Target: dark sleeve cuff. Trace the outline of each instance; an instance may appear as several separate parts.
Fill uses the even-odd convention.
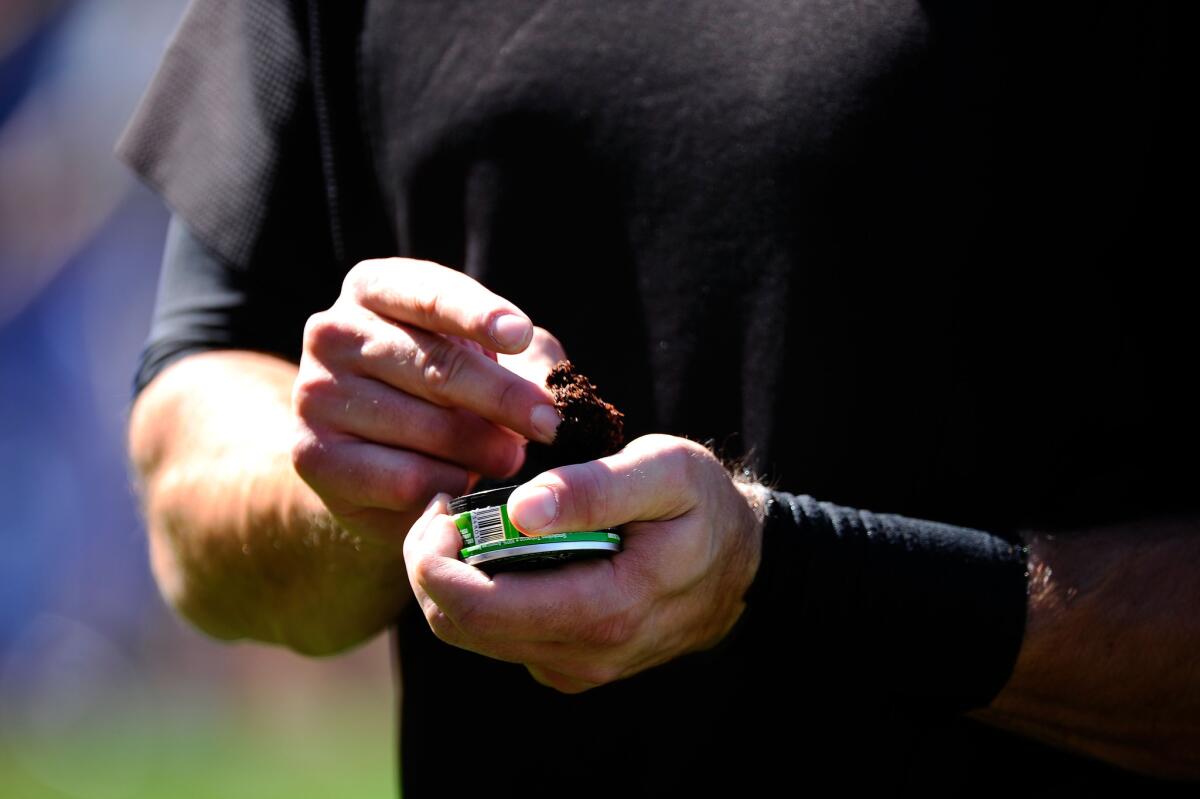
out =
[[[859,695],[918,700],[927,710],[963,711],[989,704],[1010,676],[1024,636],[1027,597],[1026,547],[985,531],[891,514],[878,514],[818,501],[812,497],[771,490],[766,510],[761,566],[746,596],[747,608],[733,633],[735,646],[751,646],[767,657],[766,639],[802,649],[807,667],[828,677],[826,684]]]

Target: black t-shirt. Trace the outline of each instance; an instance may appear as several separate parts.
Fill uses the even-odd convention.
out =
[[[204,0],[194,3],[120,149],[177,214],[152,333],[137,379],[142,387],[171,359],[212,347],[243,347],[297,357],[305,318],[335,300],[344,271],[362,257],[402,254],[464,269],[546,326],[627,417],[630,436],[657,431],[712,441],[724,455],[744,456],[779,487],[836,503],[989,531],[1011,541],[1024,528],[1081,526],[1196,506],[1197,467],[1182,467],[1200,444],[1191,301],[1177,270],[1195,208],[1177,200],[1195,184],[1194,127],[1183,113],[1194,75],[1181,12],[1166,4],[1071,3],[1051,10],[984,3],[694,0],[680,3],[478,0],[325,4],[255,0]],[[936,653],[855,643],[855,663],[811,635],[784,602],[754,609],[722,647],[575,697],[534,684],[522,667],[487,660],[437,642],[414,606],[397,623],[403,689],[402,780],[410,796],[480,790],[495,795],[657,795],[833,784],[849,790],[991,790],[1063,796],[1144,780],[968,722],[957,711],[985,703],[1001,687],[948,644]],[[763,568],[792,580],[784,545]]]

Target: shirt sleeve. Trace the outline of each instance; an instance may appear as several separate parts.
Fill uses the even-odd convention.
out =
[[[162,197],[173,213],[152,329],[134,382],[140,391],[165,366],[188,353],[217,348],[257,349],[297,359],[305,319],[334,301],[341,278],[335,267],[320,145],[310,75],[305,4],[286,0],[194,0],[168,45],[161,65],[117,146],[117,154]]]
[[[736,629],[734,646],[749,647],[752,659],[768,667],[775,659],[770,650],[783,630],[800,631],[809,671],[858,696],[903,702],[913,701],[929,712],[960,712],[989,704],[1011,675],[1024,635],[1027,605],[1027,548],[993,532],[934,521],[840,506],[808,495],[769,490],[760,568],[746,596],[747,608]]]
[[[329,306],[338,293],[336,274],[323,274],[303,262],[290,263],[266,262],[253,269],[238,268],[198,239],[178,215],[171,217],[149,337],[141,353],[134,380],[134,393],[140,393],[164,368],[190,354],[217,349],[236,349],[266,352],[298,363],[304,326],[310,314]]]

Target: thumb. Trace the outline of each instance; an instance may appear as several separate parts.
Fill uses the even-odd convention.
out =
[[[688,440],[662,435],[640,437],[614,455],[585,463],[568,465],[542,473],[514,491],[507,502],[509,520],[525,535],[543,535],[561,532],[593,531],[641,520],[658,520],[678,517],[699,503],[694,480],[696,456],[713,457],[703,447]]]

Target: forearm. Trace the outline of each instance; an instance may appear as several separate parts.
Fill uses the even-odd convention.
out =
[[[1056,745],[1080,751],[1127,768],[1166,777],[1200,778],[1200,563],[1200,517],[1175,516],[1086,531],[1030,533],[1030,598],[1025,638],[1010,681],[989,706],[972,714],[981,720]]]
[[[874,514],[777,491],[763,539],[762,565],[746,602],[766,615],[765,634],[777,628],[772,608],[786,607],[811,648],[830,660],[830,671],[862,681],[854,691],[880,691],[879,702],[898,695],[932,712],[962,710],[978,720],[1127,768],[1162,777],[1200,778],[1200,526],[1196,516],[1121,523],[1099,529],[1024,534],[1028,580],[1001,540],[989,532],[886,514]],[[890,679],[881,682],[871,671],[871,664],[889,663]]]
[[[249,352],[221,351],[187,357],[160,374],[139,397],[130,420],[130,451],[140,481],[149,532],[152,566],[162,592],[181,613],[206,632],[225,639],[246,637],[288,646],[299,651],[316,654],[337,651],[369,637],[388,623],[409,596],[399,549],[350,537],[334,520],[315,493],[296,475],[289,455],[294,434],[290,395],[297,367],[276,357]]]

